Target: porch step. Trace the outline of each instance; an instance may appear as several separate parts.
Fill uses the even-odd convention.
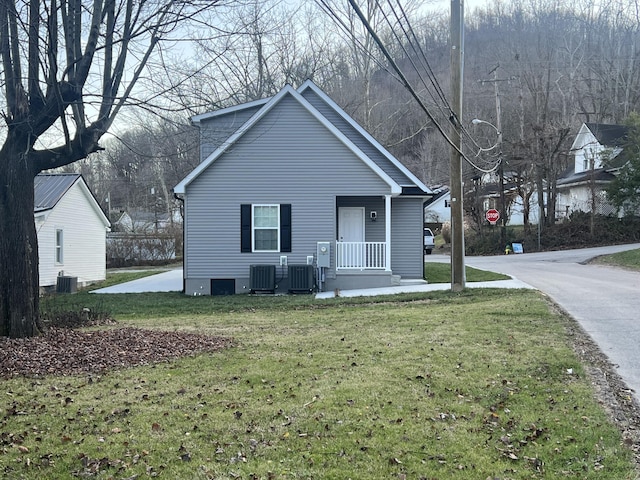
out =
[[[420,285],[425,285],[429,283],[426,280],[422,279],[402,279],[402,277],[398,275],[391,275],[391,284],[394,286]]]

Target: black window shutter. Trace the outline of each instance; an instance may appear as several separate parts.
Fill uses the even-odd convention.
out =
[[[251,211],[251,204],[241,204],[241,252],[251,252],[252,250]]]
[[[292,252],[292,243],[291,236],[292,232],[291,217],[291,204],[280,204],[280,252]]]

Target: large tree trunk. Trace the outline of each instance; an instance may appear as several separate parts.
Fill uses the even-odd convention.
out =
[[[0,335],[16,338],[36,336],[40,332],[39,317],[39,285],[37,237],[34,220],[34,172],[27,167],[30,163],[14,142],[7,141],[0,152],[0,177],[3,181],[0,190]]]

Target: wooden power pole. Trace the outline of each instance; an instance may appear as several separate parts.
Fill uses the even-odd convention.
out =
[[[451,203],[451,291],[462,291],[465,287],[466,274],[464,257],[465,253],[464,236],[462,171],[461,144],[462,92],[463,68],[463,53],[464,37],[463,33],[464,13],[463,0],[451,0],[451,42],[451,77],[452,99],[451,137],[452,145],[450,163]]]

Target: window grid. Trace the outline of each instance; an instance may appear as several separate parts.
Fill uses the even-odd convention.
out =
[[[63,263],[64,258],[63,255],[63,229],[56,229],[55,236],[55,253],[56,263]]]
[[[279,251],[280,247],[279,243],[280,235],[279,228],[280,224],[279,205],[264,204],[266,205],[252,205],[253,247],[253,251]]]

